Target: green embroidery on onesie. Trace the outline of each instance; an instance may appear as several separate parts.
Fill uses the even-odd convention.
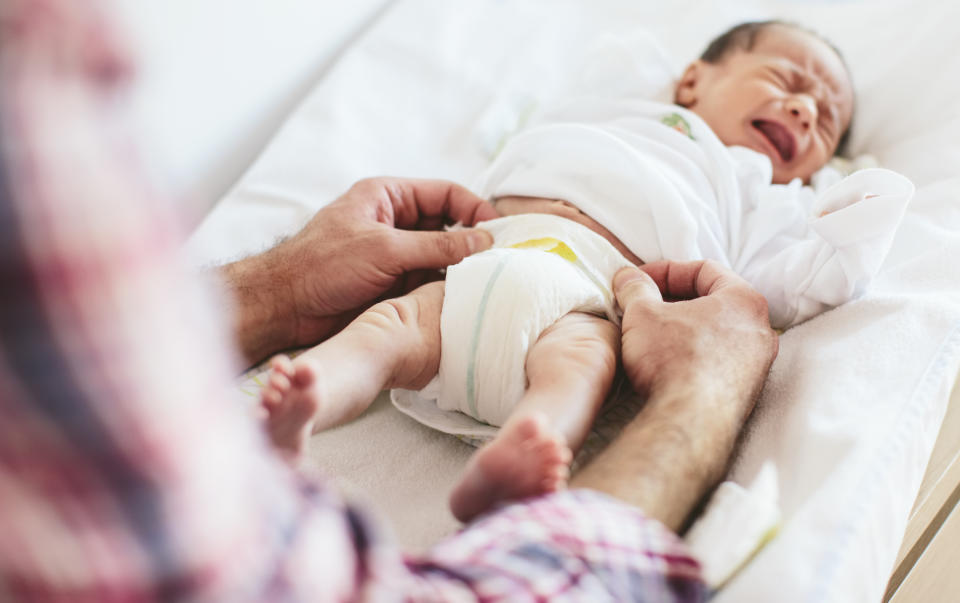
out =
[[[690,124],[678,113],[675,112],[665,116],[661,120],[662,123],[670,127],[687,136],[692,140],[697,140],[692,134],[692,130]]]

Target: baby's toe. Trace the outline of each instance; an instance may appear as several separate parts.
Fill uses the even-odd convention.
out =
[[[261,401],[262,405],[269,408],[279,405],[283,397],[281,392],[268,385],[261,392]]]
[[[271,359],[269,365],[273,372],[283,374],[289,377],[293,372],[293,364],[291,359],[285,355],[277,355]]]
[[[542,484],[547,491],[555,491],[563,487],[569,479],[569,469],[565,466],[558,466],[555,470],[548,473],[544,478]]]
[[[291,385],[291,380],[283,372],[275,371],[271,373],[269,380],[269,387],[282,394],[288,391]]]
[[[294,366],[290,380],[295,387],[304,388],[310,386],[314,381],[316,377],[315,373],[312,367],[305,363],[301,363]]]

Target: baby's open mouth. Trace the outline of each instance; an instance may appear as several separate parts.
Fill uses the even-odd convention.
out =
[[[793,159],[795,152],[795,141],[793,135],[785,127],[778,123],[765,120],[754,120],[751,125],[758,130],[772,145],[775,149],[784,163],[788,163]]]

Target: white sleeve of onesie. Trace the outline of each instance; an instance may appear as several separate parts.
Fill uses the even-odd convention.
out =
[[[858,171],[814,197],[813,191],[795,186],[776,187],[752,210],[745,213],[742,243],[735,264],[737,271],[765,296],[769,305],[771,322],[775,328],[786,328],[861,295],[884,261],[914,190],[913,184],[903,176],[883,168]]]

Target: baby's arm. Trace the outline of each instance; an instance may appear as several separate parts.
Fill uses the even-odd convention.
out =
[[[792,209],[783,204],[762,205],[745,218],[741,254],[735,262],[735,268],[766,297],[770,306],[771,321],[777,328],[786,328],[861,295],[880,268],[892,244],[894,235],[913,192],[913,185],[906,178],[888,170],[871,169],[858,172],[829,188],[813,203],[813,218],[808,217],[794,207],[794,219],[780,220]]]

